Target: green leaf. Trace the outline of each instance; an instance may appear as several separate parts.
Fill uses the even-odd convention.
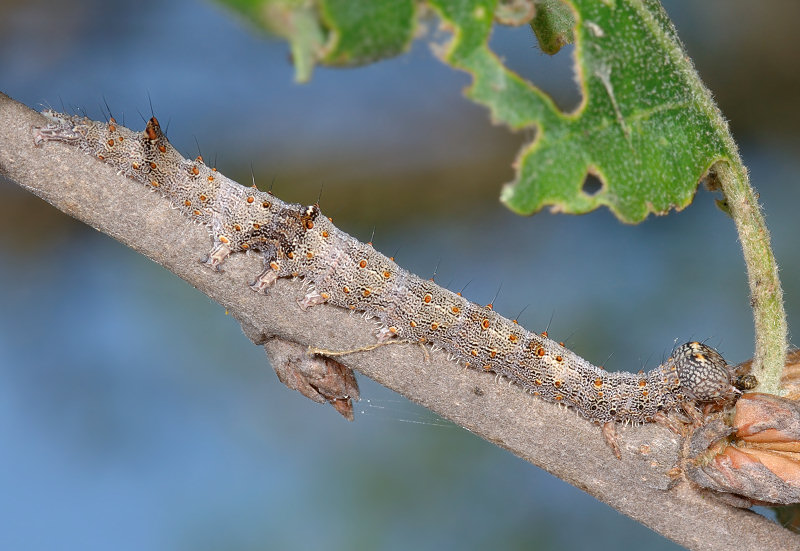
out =
[[[295,80],[304,83],[310,79],[316,61],[321,55],[326,39],[326,34],[320,23],[314,6],[303,0],[220,0],[220,2],[239,12],[257,26],[285,38],[289,42],[295,67]]]
[[[536,126],[537,138],[523,149],[517,161],[517,178],[503,190],[502,200],[517,213],[530,214],[546,206],[560,212],[585,213],[605,204],[623,221],[635,224],[652,212],[663,214],[672,208],[681,209],[690,203],[700,179],[717,160],[736,158],[735,149],[724,122],[689,61],[667,16],[656,2],[636,0],[574,0],[577,68],[584,99],[576,113],[562,114],[547,95],[506,68],[487,46],[494,4],[493,0],[430,0],[442,17],[456,29],[445,58],[448,62],[473,74],[474,80],[467,96],[489,107],[494,118],[515,128]],[[601,190],[589,194],[582,189],[588,173],[597,176],[602,183]]]
[[[324,59],[326,63],[337,65],[357,65],[400,54],[407,49],[413,37],[415,22],[414,0],[320,0],[321,9],[325,22],[332,32],[332,39]]]
[[[536,139],[522,150],[516,162],[517,178],[505,187],[500,198],[514,211],[528,215],[548,206],[559,212],[584,213],[605,205],[624,222],[635,223],[654,213],[660,214],[689,205],[701,178],[716,161],[739,158],[726,125],[686,55],[666,14],[656,0],[535,0],[536,14],[531,24],[544,50],[552,52],[574,38],[576,71],[584,100],[575,113],[564,114],[543,91],[509,70],[489,48],[488,41],[495,19],[521,24],[529,21],[533,13],[531,0],[427,0],[454,35],[441,57],[450,64],[474,75],[467,96],[489,107],[494,119],[515,128],[536,128]],[[309,77],[314,61],[335,65],[356,65],[396,54],[407,48],[414,34],[416,3],[412,0],[224,0],[241,11],[261,18],[264,25],[290,38],[300,80]],[[584,185],[588,175],[596,176],[602,184],[598,190]]]
[[[290,44],[296,72],[296,81],[303,82],[309,81],[314,65],[319,62],[336,66],[350,66],[364,64],[400,54],[408,48],[413,38],[416,20],[414,0],[320,0],[313,2],[306,0],[218,0],[240,13],[257,26],[285,38]]]

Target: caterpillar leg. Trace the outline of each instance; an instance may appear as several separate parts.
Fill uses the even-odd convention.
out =
[[[277,247],[273,245],[269,245],[262,250],[264,267],[262,271],[250,285],[251,290],[258,293],[266,294],[268,289],[273,286],[279,277],[280,266],[278,262],[278,251]]]
[[[214,246],[204,259],[200,260],[203,265],[218,272],[222,271],[220,266],[232,252],[228,244],[215,237]]]
[[[619,436],[616,430],[616,423],[613,421],[608,421],[601,426],[601,431],[606,443],[611,449],[613,453],[618,460],[621,460],[621,451],[619,443]]]
[[[78,142],[84,137],[69,120],[59,116],[55,116],[54,112],[50,111],[46,111],[42,114],[54,122],[43,127],[32,127],[34,143],[37,147],[48,141],[58,141],[68,143],[73,143]]]
[[[65,126],[48,125],[44,127],[33,127],[33,133],[34,145],[38,147],[44,143],[50,141],[57,141],[69,143],[77,142],[81,139],[81,135],[76,131]]]
[[[313,287],[303,298],[297,301],[301,309],[305,310],[316,305],[325,303],[329,298],[327,293],[320,293]]]
[[[397,336],[397,328],[394,326],[384,326],[378,331],[377,338],[378,342],[385,342]]]

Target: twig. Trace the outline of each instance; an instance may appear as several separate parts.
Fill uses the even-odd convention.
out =
[[[396,345],[341,357],[341,363],[362,373],[474,433],[539,466],[686,547],[694,549],[728,549],[733,544],[745,549],[783,549],[800,547],[800,538],[763,517],[733,508],[699,494],[684,481],[674,485],[667,473],[678,461],[679,441],[670,431],[654,424],[620,428],[623,461],[616,460],[606,447],[598,428],[566,409],[535,399],[514,386],[495,384],[493,375],[464,369],[437,352],[426,362],[415,345]],[[252,340],[260,342],[271,335],[309,347],[348,351],[375,343],[373,324],[342,309],[321,305],[302,313],[295,299],[303,294],[301,283],[281,280],[267,297],[251,292],[247,284],[260,269],[260,259],[235,254],[222,273],[210,272],[196,261],[207,252],[210,242],[205,230],[169,208],[163,199],[71,147],[54,144],[34,149],[30,127],[45,123],[40,115],[0,93],[0,174],[74,217],[111,236],[161,264],[222,305],[246,327]]]

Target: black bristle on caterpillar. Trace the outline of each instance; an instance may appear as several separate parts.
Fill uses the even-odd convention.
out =
[[[281,277],[304,277],[311,290],[298,302],[302,310],[323,303],[365,313],[380,320],[379,341],[398,340],[427,343],[442,349],[463,365],[501,374],[538,397],[575,408],[583,417],[598,423],[651,421],[657,413],[674,409],[684,402],[724,402],[737,395],[733,372],[716,350],[696,341],[678,346],[665,362],[647,373],[605,372],[544,335],[533,333],[494,312],[491,306],[481,306],[399,267],[394,261],[335,227],[317,206],[286,203],[266,192],[240,185],[204,163],[201,157],[186,159],[170,145],[154,116],[148,121],[144,132],[135,132],[117,124],[113,117],[106,123],[45,110],[45,114],[53,123],[33,130],[36,146],[52,140],[70,144],[114,167],[120,173],[156,191],[189,218],[206,227],[213,238],[213,246],[203,263],[216,270],[230,254],[249,250],[262,252],[265,267],[250,287],[257,292],[265,292]]]

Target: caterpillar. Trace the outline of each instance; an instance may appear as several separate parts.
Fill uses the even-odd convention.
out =
[[[279,277],[305,278],[309,290],[297,304],[303,310],[325,303],[378,318],[378,341],[400,340],[428,344],[444,350],[458,363],[502,375],[537,397],[571,407],[588,420],[601,424],[620,422],[643,423],[686,402],[724,402],[738,395],[734,371],[715,349],[695,341],[678,346],[664,363],[646,373],[606,372],[541,333],[533,333],[493,311],[491,305],[482,306],[407,271],[386,256],[335,227],[318,206],[287,203],[266,192],[240,185],[204,163],[201,157],[186,159],[169,143],[155,116],[148,121],[144,132],[136,132],[116,123],[113,117],[106,123],[47,110],[42,113],[52,122],[32,129],[35,146],[54,141],[69,144],[114,167],[119,173],[154,190],[189,219],[206,227],[214,243],[202,263],[217,271],[230,254],[255,250],[263,255],[264,267],[251,285],[253,292],[266,293]]]

